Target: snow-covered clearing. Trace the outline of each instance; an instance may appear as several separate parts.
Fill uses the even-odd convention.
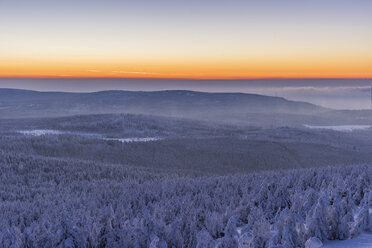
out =
[[[352,239],[345,240],[329,241],[324,244],[323,248],[372,248],[372,233],[362,233],[362,234]]]
[[[336,131],[343,132],[351,132],[357,130],[365,130],[371,128],[371,126],[369,125],[345,125],[327,126],[320,126],[306,125],[305,123],[304,127],[312,129],[324,129]]]
[[[38,129],[35,130],[29,130],[17,131],[20,133],[26,135],[36,136],[49,135],[58,135],[68,133],[66,132],[56,130]]]
[[[56,135],[69,134],[85,136],[94,137],[98,137],[104,140],[113,141],[117,141],[122,143],[139,142],[145,142],[161,140],[163,139],[159,137],[140,137],[120,138],[105,138],[98,134],[91,134],[75,132],[64,131],[54,130],[41,129],[37,129],[35,130],[28,130],[18,131],[18,133],[20,133],[24,135],[38,136],[49,135]]]
[[[137,142],[145,142],[161,140],[163,138],[155,137],[143,137],[141,138],[135,137],[133,138],[104,138],[104,140],[108,140],[117,141],[124,143]]]

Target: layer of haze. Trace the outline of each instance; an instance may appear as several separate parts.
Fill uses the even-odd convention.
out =
[[[335,109],[369,109],[371,105],[370,90],[372,83],[372,79],[303,79],[281,80],[191,80],[137,79],[28,79],[0,78],[0,88],[10,88],[25,89],[43,91],[87,92],[110,90],[152,91],[165,90],[190,90],[208,92],[233,92],[254,93],[273,96],[280,96],[292,100],[304,101]]]
[[[303,78],[311,77],[338,78],[372,78],[372,0],[317,0],[309,1],[287,0],[234,0],[230,1],[214,0],[197,1],[193,0],[164,0],[152,1],[148,0],[128,1],[110,0],[104,1],[96,0],[86,1],[66,0],[62,1],[50,0],[0,0],[0,77],[124,77],[177,78]]]

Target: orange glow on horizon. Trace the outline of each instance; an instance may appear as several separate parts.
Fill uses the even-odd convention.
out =
[[[36,74],[31,75],[27,74],[20,75],[18,74],[5,74],[0,75],[0,78],[13,78],[54,79],[96,79],[100,78],[113,79],[161,79],[168,80],[172,79],[179,80],[248,80],[271,79],[372,79],[372,73],[367,74],[326,74],[328,75],[320,74],[303,74],[273,75],[269,75],[265,74],[252,76],[253,75],[245,76],[244,75],[238,76],[234,75],[230,76],[223,76],[205,75],[201,76],[195,75],[181,76],[177,76],[164,74],[159,74],[155,76],[141,76],[125,75],[121,76],[113,75],[70,75]]]
[[[320,63],[316,61],[275,61],[232,61],[223,63],[210,61],[202,61],[193,63],[189,61],[173,63],[148,63],[144,64],[136,63],[131,64],[119,63],[93,63],[75,62],[37,61],[39,62],[29,61],[8,63],[0,61],[0,77],[5,78],[127,78],[180,79],[252,79],[277,78],[372,78],[372,60],[362,60],[343,62],[347,60],[324,61]]]

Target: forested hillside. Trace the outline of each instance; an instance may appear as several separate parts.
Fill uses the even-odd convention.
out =
[[[328,168],[290,170],[226,176],[187,176],[181,173],[142,169],[125,166],[78,161],[69,159],[60,159],[25,156],[0,152],[0,198],[1,224],[0,241],[1,247],[236,247],[272,247],[280,245],[284,247],[302,247],[309,238],[315,237],[321,240],[347,239],[369,229],[368,209],[372,204],[370,189],[372,177],[372,167],[368,165]]]
[[[238,123],[242,117],[246,123],[247,119],[243,116],[253,113],[262,113],[266,122],[271,113],[290,114],[311,114],[323,112],[327,109],[309,103],[290,101],[283,98],[252,94],[232,93],[209,93],[177,90],[171,91],[141,92],[143,91],[106,91],[90,93],[43,92],[9,89],[0,89],[0,118],[50,117],[67,116],[86,114],[128,113],[133,114],[141,114],[204,120],[212,120],[226,123],[227,117],[231,122]]]
[[[101,115],[83,115],[48,118],[34,118],[0,119],[0,248],[53,247],[64,248],[79,247],[102,248],[106,247],[195,248],[213,247],[226,248],[274,248],[315,247],[323,242],[353,238],[367,231],[372,231],[370,209],[372,205],[371,181],[372,177],[371,128],[347,132],[342,132],[329,129],[312,129],[304,127],[263,127],[248,125],[227,125],[219,122],[194,120],[181,118],[126,114],[106,114]]]

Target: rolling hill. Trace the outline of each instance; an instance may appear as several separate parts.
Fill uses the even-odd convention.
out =
[[[10,89],[0,89],[0,118],[43,117],[52,117],[82,114],[127,113],[179,117],[197,119],[203,119],[222,120],[225,118],[239,118],[247,114],[255,113],[268,114],[272,113],[291,114],[312,114],[326,111],[326,109],[309,103],[290,101],[280,97],[274,97],[254,94],[232,93],[208,93],[182,90],[145,92],[141,91],[104,91],[91,93],[44,92]]]

